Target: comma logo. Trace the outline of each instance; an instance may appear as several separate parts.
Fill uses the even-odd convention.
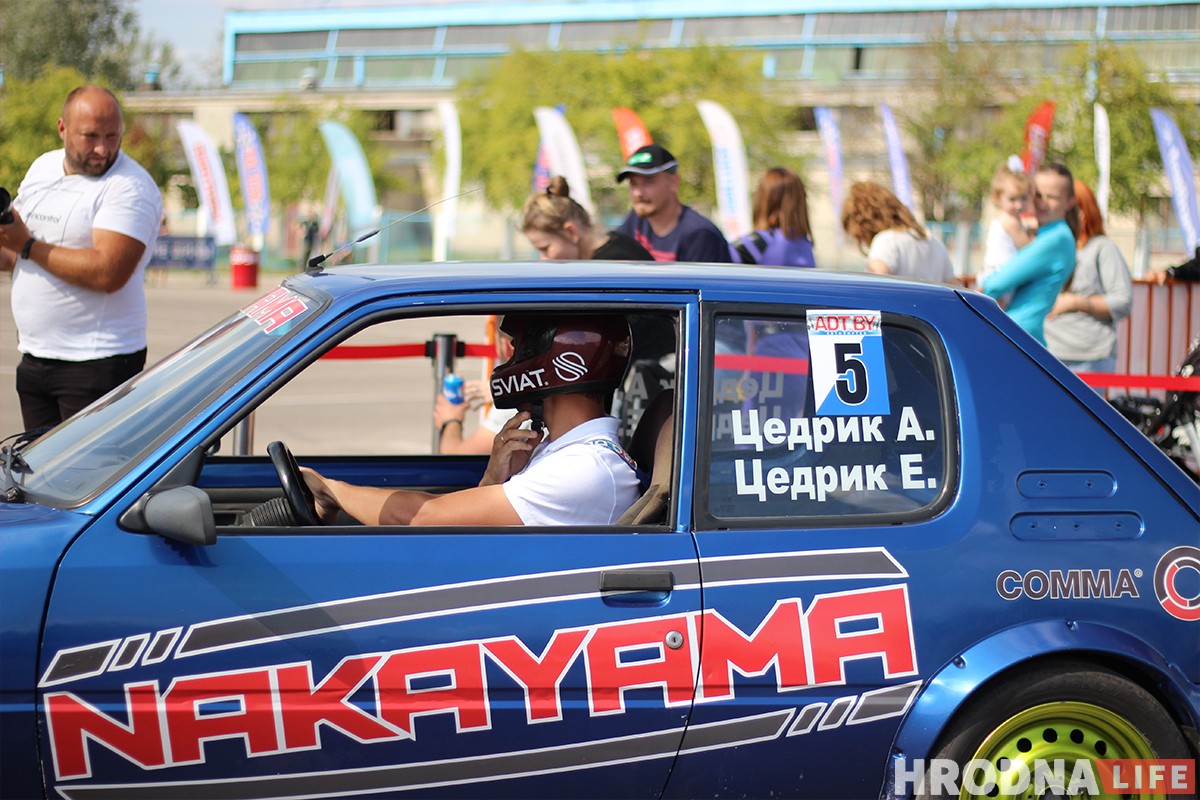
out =
[[[1178,619],[1191,622],[1200,621],[1200,591],[1196,590],[1200,573],[1200,548],[1189,546],[1180,546],[1165,553],[1156,566],[1154,576],[1154,589],[1159,602],[1167,613]],[[1184,594],[1190,590],[1192,595]]]
[[[575,352],[565,352],[555,357],[552,361],[556,374],[562,381],[573,382],[578,380],[587,374],[587,366],[582,356]]]

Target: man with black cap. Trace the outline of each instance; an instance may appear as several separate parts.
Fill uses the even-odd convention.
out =
[[[678,163],[671,153],[658,144],[648,144],[632,153],[616,177],[618,183],[628,179],[632,209],[617,231],[633,237],[651,253],[656,261],[709,262],[731,262],[728,242],[714,223],[690,207],[681,203],[678,197],[679,177],[677,171]]]

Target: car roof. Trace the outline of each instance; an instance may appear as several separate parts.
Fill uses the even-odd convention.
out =
[[[881,289],[908,294],[946,297],[955,293],[954,287],[929,284],[902,278],[805,268],[720,264],[569,261],[483,261],[479,262],[424,262],[350,265],[312,271],[287,279],[322,291],[340,299],[406,293],[459,293],[464,291],[579,290],[635,290],[693,292],[714,291],[727,296],[742,294],[763,301],[763,295],[777,295],[780,301],[803,284],[814,290],[862,292]]]

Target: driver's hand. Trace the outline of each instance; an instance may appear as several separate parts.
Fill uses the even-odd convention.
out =
[[[531,418],[531,414],[525,410],[516,414],[508,420],[494,438],[492,452],[487,467],[479,485],[484,486],[503,483],[510,477],[524,469],[529,461],[533,451],[542,439],[542,432],[521,428],[521,425]]]
[[[332,482],[310,468],[300,467],[301,474],[307,485],[314,495],[317,517],[324,525],[335,521],[338,513],[341,509],[331,484]]]

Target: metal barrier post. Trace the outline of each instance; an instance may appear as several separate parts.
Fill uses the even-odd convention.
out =
[[[465,343],[459,342],[455,334],[435,334],[432,340],[426,343],[426,355],[432,359],[434,374],[434,400],[442,390],[444,379],[447,374],[454,373],[455,359],[464,355],[465,351]],[[438,453],[440,431],[433,429],[432,434],[432,445],[431,452]]]
[[[251,455],[253,450],[254,430],[254,413],[252,412],[243,419],[233,430],[233,437],[232,446],[234,455]]]

